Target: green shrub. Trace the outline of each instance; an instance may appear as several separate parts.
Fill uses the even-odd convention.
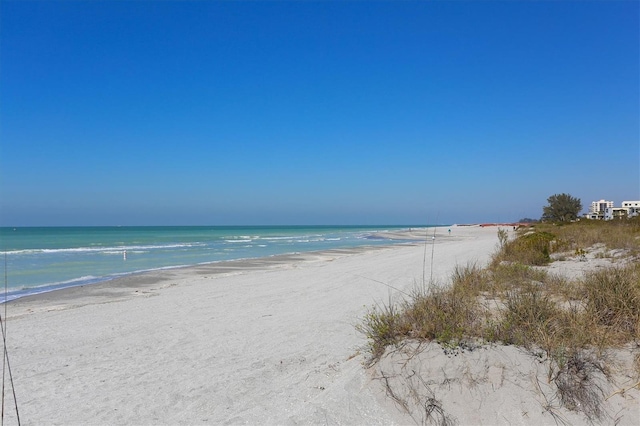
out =
[[[382,307],[372,307],[366,314],[363,321],[356,326],[357,330],[365,334],[369,342],[369,348],[372,354],[374,360],[380,357],[384,352],[386,347],[396,344],[400,339],[406,335],[406,329],[403,325],[403,318],[398,311],[393,303],[389,302],[389,304]]]
[[[522,235],[513,240],[509,241],[504,244],[502,249],[497,255],[496,260],[501,261],[517,262],[527,265],[545,265],[550,262],[550,254],[558,248],[558,243],[555,235],[548,232],[543,232],[538,231]]]

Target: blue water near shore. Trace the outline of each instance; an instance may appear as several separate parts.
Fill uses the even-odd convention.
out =
[[[91,284],[138,272],[239,259],[264,257],[282,254],[395,243],[403,241],[384,239],[384,232],[410,228],[404,226],[226,226],[222,227],[38,227],[0,228],[0,251],[3,257],[0,262],[3,280],[5,276],[8,289],[6,300],[12,300],[27,295],[51,291],[67,287]],[[5,301],[4,297],[0,295],[0,302]]]

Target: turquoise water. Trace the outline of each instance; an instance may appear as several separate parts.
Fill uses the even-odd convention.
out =
[[[374,233],[408,228],[408,226],[348,226],[344,227],[324,226],[288,226],[284,227],[254,226],[245,227],[230,226],[226,227],[44,227],[0,228],[0,251],[3,257],[0,261],[3,280],[5,276],[8,289],[7,300],[66,287],[90,284],[137,272],[238,259],[264,257],[281,254],[392,243]]]

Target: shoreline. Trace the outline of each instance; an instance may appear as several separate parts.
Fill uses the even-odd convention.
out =
[[[165,271],[187,268],[191,268],[219,264],[224,264],[228,262],[248,262],[257,260],[291,256],[301,254],[337,250],[343,250],[401,244],[400,240],[407,242],[415,241],[418,236],[415,231],[423,229],[427,230],[432,228],[427,227],[423,228],[402,228],[398,229],[373,231],[366,239],[378,241],[377,244],[358,245],[339,247],[286,252],[256,256],[240,257],[233,259],[216,260],[187,264],[168,265],[124,272],[116,272],[103,275],[94,275],[90,273],[82,277],[72,278],[67,281],[53,282],[25,288],[9,290],[4,299],[0,300],[0,304],[12,302],[16,300],[76,288],[100,285],[138,275],[145,274],[161,273]],[[124,250],[125,261],[127,251]]]
[[[20,307],[24,305],[37,305],[49,303],[61,303],[72,300],[93,298],[97,300],[107,298],[112,301],[131,291],[142,290],[147,287],[152,287],[173,279],[179,279],[184,275],[201,275],[205,277],[220,275],[226,275],[266,271],[280,267],[290,267],[296,264],[381,250],[398,247],[415,245],[417,243],[391,243],[383,245],[376,245],[303,252],[295,252],[261,257],[237,259],[154,269],[129,273],[111,278],[106,278],[94,283],[74,285],[21,296],[4,302],[11,306]]]
[[[385,395],[384,387],[364,368],[366,339],[355,327],[370,307],[403,297],[424,275],[426,249],[434,253],[433,274],[436,281],[445,283],[456,264],[486,263],[498,240],[494,229],[452,227],[452,236],[439,232],[433,246],[419,242],[289,255],[284,257],[176,269],[138,275],[100,284],[34,296],[7,303],[7,351],[11,355],[13,376],[23,424],[191,424],[204,422],[218,424],[305,424],[328,423],[351,424],[406,424],[409,420]]]
[[[263,271],[296,263],[314,261],[330,256],[344,256],[396,247],[415,245],[417,242],[408,242],[394,243],[392,238],[388,244],[372,245],[301,252],[295,252],[259,257],[208,262],[192,265],[186,265],[131,272],[112,277],[105,277],[95,278],[99,281],[61,287],[23,295],[0,303],[0,304],[19,305],[23,302],[32,304],[54,300],[58,301],[70,298],[83,297],[82,294],[94,291],[100,294],[117,296],[117,289],[124,289],[133,290],[155,285],[163,281],[169,280],[185,273],[216,275],[256,271]]]

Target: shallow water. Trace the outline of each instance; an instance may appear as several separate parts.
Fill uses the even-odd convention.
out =
[[[280,254],[396,243],[404,241],[383,239],[384,232],[408,228],[408,226],[229,226],[225,227],[46,227],[0,228],[0,250],[4,258],[1,268],[8,290],[7,301],[23,296],[66,287],[100,282],[116,277],[137,272],[237,259],[265,257]]]

